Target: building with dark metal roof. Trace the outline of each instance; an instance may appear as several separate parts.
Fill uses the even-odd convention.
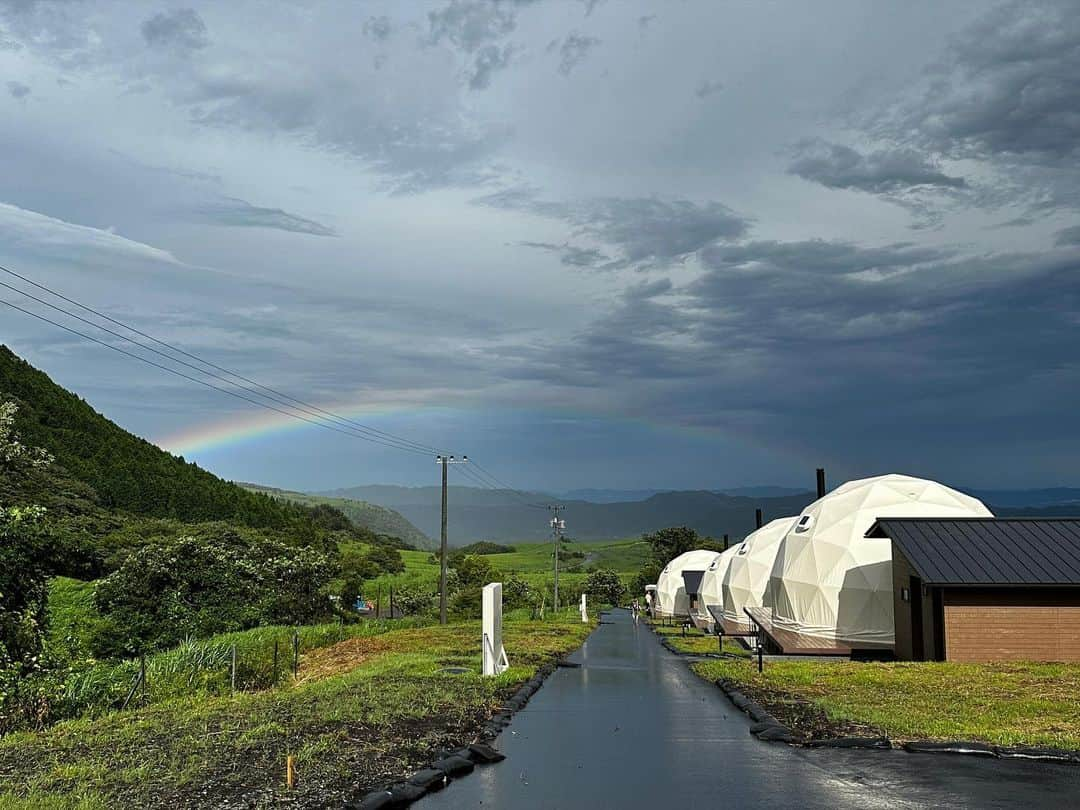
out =
[[[974,661],[1009,660],[1080,661],[1080,518],[881,518],[867,531],[866,538],[887,538],[891,541],[896,655],[897,659]]]

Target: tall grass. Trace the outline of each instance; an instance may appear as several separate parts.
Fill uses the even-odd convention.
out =
[[[354,624],[333,623],[298,627],[272,626],[214,636],[204,640],[187,640],[174,648],[145,658],[146,679],[132,694],[131,705],[144,705],[184,697],[228,694],[232,689],[232,650],[236,649],[236,691],[252,691],[273,688],[289,681],[292,675],[294,634],[298,638],[299,654],[350,638],[384,634],[389,630],[421,626],[425,621],[414,619],[397,620],[369,620]],[[140,670],[140,660],[133,659],[120,662],[99,662],[71,674],[65,681],[60,705],[54,715],[57,719],[101,714],[121,707],[136,681]]]

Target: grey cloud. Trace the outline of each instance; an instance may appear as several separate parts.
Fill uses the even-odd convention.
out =
[[[270,77],[252,78],[237,75],[201,79],[191,95],[203,102],[192,107],[192,119],[201,124],[292,134],[334,150],[361,157],[376,171],[388,177],[390,189],[398,193],[416,193],[434,188],[481,185],[492,177],[487,158],[506,133],[465,119],[452,110],[418,117],[397,109],[381,109],[379,100],[372,101],[349,80],[308,82],[308,77],[296,76],[291,83],[279,82]]]
[[[577,237],[587,237],[607,245],[617,252],[616,261],[601,265],[607,269],[634,266],[663,265],[683,260],[689,255],[716,241],[738,239],[748,231],[750,221],[718,202],[697,203],[686,200],[667,201],[654,198],[595,198],[570,203],[542,200],[534,191],[527,189],[508,189],[473,200],[478,204],[565,221]]]
[[[658,15],[655,14],[639,16],[638,21],[638,25],[641,30],[646,30],[656,19]]]
[[[1001,439],[1027,436],[1056,441],[1077,433],[1048,398],[1031,398],[1032,388],[1051,388],[1068,401],[1080,395],[1080,370],[1073,355],[1080,293],[1080,251],[967,255],[900,244],[869,249],[851,244],[814,241],[801,243],[761,242],[707,251],[702,258],[707,272],[683,286],[631,287],[610,311],[568,342],[552,347],[548,361],[535,367],[541,377],[558,367],[561,384],[577,388],[611,390],[616,397],[634,396],[645,414],[662,411],[682,423],[732,430],[797,447],[827,447],[863,460],[878,452],[890,465],[908,457],[904,444],[917,434],[924,452],[928,442],[941,441],[954,448],[980,446],[990,434]],[[861,446],[857,436],[875,435],[875,449]]]
[[[561,264],[573,267],[587,267],[593,269],[615,268],[620,266],[618,262],[614,262],[610,256],[595,248],[584,248],[566,243],[558,244],[544,242],[522,241],[520,245],[552,252],[559,255]]]
[[[947,175],[929,161],[925,155],[909,148],[885,149],[863,154],[849,147],[815,138],[804,140],[796,145],[794,159],[788,169],[789,173],[831,188],[853,189],[878,194],[885,194],[925,187],[937,187],[953,189],[966,187],[965,179]]]
[[[366,19],[362,26],[362,33],[367,37],[375,41],[384,42],[389,39],[393,31],[393,27],[389,18],[385,16],[373,16]]]
[[[552,42],[548,47],[548,51],[557,49],[560,57],[558,69],[564,75],[569,75],[589,54],[601,42],[598,38],[581,34],[573,31],[563,39]]]
[[[703,99],[722,90],[724,86],[722,82],[709,80],[702,80],[695,90],[696,97]]]
[[[26,84],[16,81],[9,81],[6,85],[11,96],[17,99],[23,99],[31,93],[31,88]]]
[[[1080,246],[1080,225],[1076,225],[1058,231],[1055,236],[1055,244],[1059,246],[1070,246],[1075,245]]]
[[[446,40],[470,54],[483,46],[508,34],[514,30],[516,23],[515,13],[507,4],[482,0],[452,0],[445,8],[428,13],[431,41],[437,43]]]
[[[193,212],[202,220],[214,224],[233,227],[257,227],[318,236],[338,236],[337,232],[331,228],[315,221],[289,213],[280,209],[255,206],[243,200],[230,198],[217,203],[200,207]]]
[[[993,9],[958,36],[954,36],[940,64],[934,66],[924,91],[914,99],[894,106],[874,122],[870,131],[878,137],[948,158],[981,161],[1001,174],[998,192],[983,201],[990,206],[1011,200],[1025,200],[1036,209],[1080,208],[1080,118],[1075,111],[1080,108],[1080,5],[1068,2],[1031,3],[1010,2]]]
[[[479,90],[487,88],[490,84],[492,76],[496,72],[509,66],[514,51],[513,46],[509,45],[500,48],[496,45],[486,45],[478,50],[475,57],[471,74],[469,78],[469,85],[472,90]]]
[[[194,50],[204,48],[208,44],[207,27],[199,14],[192,8],[183,8],[167,12],[160,12],[142,23],[141,30],[142,34],[147,43],[152,46],[174,48],[180,50]]]

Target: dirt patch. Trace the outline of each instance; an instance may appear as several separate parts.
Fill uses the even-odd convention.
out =
[[[886,737],[884,730],[872,725],[854,722],[850,720],[830,718],[819,706],[789,693],[755,686],[747,683],[726,680],[722,682],[726,687],[736,689],[763,707],[779,721],[790,728],[805,735],[810,740],[830,739],[841,737]]]
[[[304,655],[301,659],[299,672],[296,684],[301,684],[351,671],[372,658],[391,649],[391,643],[386,639],[378,636],[351,638],[330,646],[316,649]]]

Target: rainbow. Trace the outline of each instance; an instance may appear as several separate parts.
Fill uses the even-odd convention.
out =
[[[223,450],[253,441],[314,428],[314,424],[280,413],[268,411],[253,413],[240,413],[225,419],[193,425],[154,441],[157,446],[176,455],[193,455]],[[325,409],[342,417],[368,424],[375,418],[396,414],[402,411],[376,410],[369,407],[330,406]]]

